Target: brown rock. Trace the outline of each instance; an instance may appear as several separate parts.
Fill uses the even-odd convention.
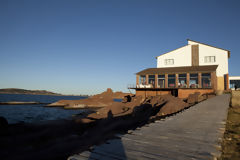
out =
[[[114,98],[122,98],[130,93],[115,92],[115,93],[111,90],[113,89],[108,88],[107,91],[104,92],[100,94],[98,94],[86,99],[76,100],[61,100],[51,104],[47,105],[48,106],[61,106],[65,108],[66,109],[83,108],[90,108],[105,107],[113,104],[114,100]]]
[[[160,96],[166,101],[166,103],[160,110],[158,114],[159,116],[171,114],[178,112],[185,108],[189,106],[189,104],[184,102],[182,99],[169,95],[164,95]]]
[[[4,117],[0,117],[0,128],[2,129],[7,127],[8,126],[8,122]]]
[[[199,100],[200,96],[200,93],[198,92],[193,93],[195,94],[189,94],[187,101],[187,103],[192,105],[193,104],[197,103],[201,100]]]

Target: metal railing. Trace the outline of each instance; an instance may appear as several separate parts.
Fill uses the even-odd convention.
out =
[[[152,84],[149,84],[145,85],[141,84],[137,85],[133,84],[128,84],[127,87],[129,89],[140,88],[170,88],[168,89],[173,88],[183,88],[196,89],[194,88],[198,89],[196,88],[203,89],[209,89],[207,88],[211,89],[212,87],[213,86],[204,87],[200,87],[200,85],[198,84],[192,84],[188,87],[187,88],[187,84],[181,85],[176,86],[178,87],[174,86],[170,87],[171,86],[167,87],[163,86],[165,87],[158,86],[156,87]]]

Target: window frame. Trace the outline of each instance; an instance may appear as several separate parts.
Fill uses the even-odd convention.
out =
[[[187,74],[185,73],[180,73],[182,74],[178,74],[178,87],[182,88],[186,88],[187,86]],[[180,82],[184,81],[184,84]],[[183,77],[183,75],[184,75],[184,76]]]
[[[190,73],[189,76],[189,87],[192,88],[198,88],[199,83],[198,82],[199,80],[198,73]],[[192,81],[196,81],[196,83],[192,83]]]
[[[154,88],[155,82],[155,75],[148,75],[148,84],[151,84],[153,85]],[[151,83],[151,82],[152,82],[153,83]]]
[[[174,59],[164,59],[164,64],[167,65],[174,65]]]
[[[162,75],[158,75],[157,84],[157,86],[161,88],[165,88],[165,75],[163,73]],[[159,83],[161,80],[163,82],[163,86],[162,87]]]
[[[211,78],[211,73],[201,73],[201,76],[202,88],[211,88],[212,87],[211,80],[212,76]],[[208,80],[209,83],[204,83],[205,80]],[[206,85],[208,86],[205,86]]]
[[[168,88],[175,88],[176,86],[176,75],[174,74],[168,74]],[[174,80],[174,83],[170,83],[170,81],[171,81]],[[173,84],[173,86],[169,86],[172,84]]]
[[[140,75],[139,82],[139,84],[144,85],[146,85],[146,75]],[[142,80],[143,78],[143,82]]]
[[[215,63],[216,61],[216,56],[204,56],[204,63]]]

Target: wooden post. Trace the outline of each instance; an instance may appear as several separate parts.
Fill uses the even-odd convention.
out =
[[[229,74],[225,74],[225,80],[226,84],[225,82],[226,87],[225,85],[226,90],[229,90]]]
[[[139,84],[139,75],[136,75],[136,88]]]
[[[190,79],[190,75],[191,74],[187,73],[187,88],[191,87],[189,85]]]
[[[176,88],[180,87],[178,85],[179,79],[179,75],[177,74],[175,74],[175,88]]]
[[[217,81],[216,72],[211,72],[211,85],[212,87],[216,92],[217,88]]]
[[[165,74],[165,88],[168,88],[168,74]]]
[[[202,78],[201,73],[198,73],[198,84],[199,88],[202,88]]]
[[[158,86],[158,74],[155,74],[155,88],[159,87]]]
[[[150,84],[148,82],[148,75],[146,75],[146,85]]]

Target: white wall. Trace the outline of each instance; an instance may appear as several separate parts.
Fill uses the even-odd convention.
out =
[[[229,76],[229,80],[240,80],[240,76]]]
[[[187,66],[191,66],[191,45],[187,45],[183,47],[182,47],[157,57],[157,68],[175,67]],[[174,65],[165,65],[165,64],[164,60],[166,59],[174,59]]]
[[[191,45],[195,45],[198,44],[199,46],[199,64],[200,66],[209,65],[218,65],[216,72],[216,74],[219,78],[221,75],[221,77],[225,75],[223,74],[228,74],[228,52],[224,50],[216,48],[210,46],[195,42],[189,40],[188,43],[189,44],[185,46],[172,51],[157,57],[157,68],[175,67],[190,66],[192,65],[192,61],[191,58],[192,58],[191,54],[192,48],[191,50]],[[207,56],[215,56],[216,61],[212,63],[205,63],[204,61],[204,57]],[[174,65],[165,65],[164,60],[167,59],[174,59]]]
[[[216,48],[199,43],[194,42],[192,41],[188,41],[188,44],[192,45],[194,44],[198,44],[199,46],[199,64],[200,66],[207,65],[218,65],[216,72],[216,74],[219,78],[220,75],[221,77],[225,75],[223,74],[228,74],[228,52],[224,50]],[[215,62],[207,63],[204,62],[204,57],[207,56],[215,56],[216,60]]]

